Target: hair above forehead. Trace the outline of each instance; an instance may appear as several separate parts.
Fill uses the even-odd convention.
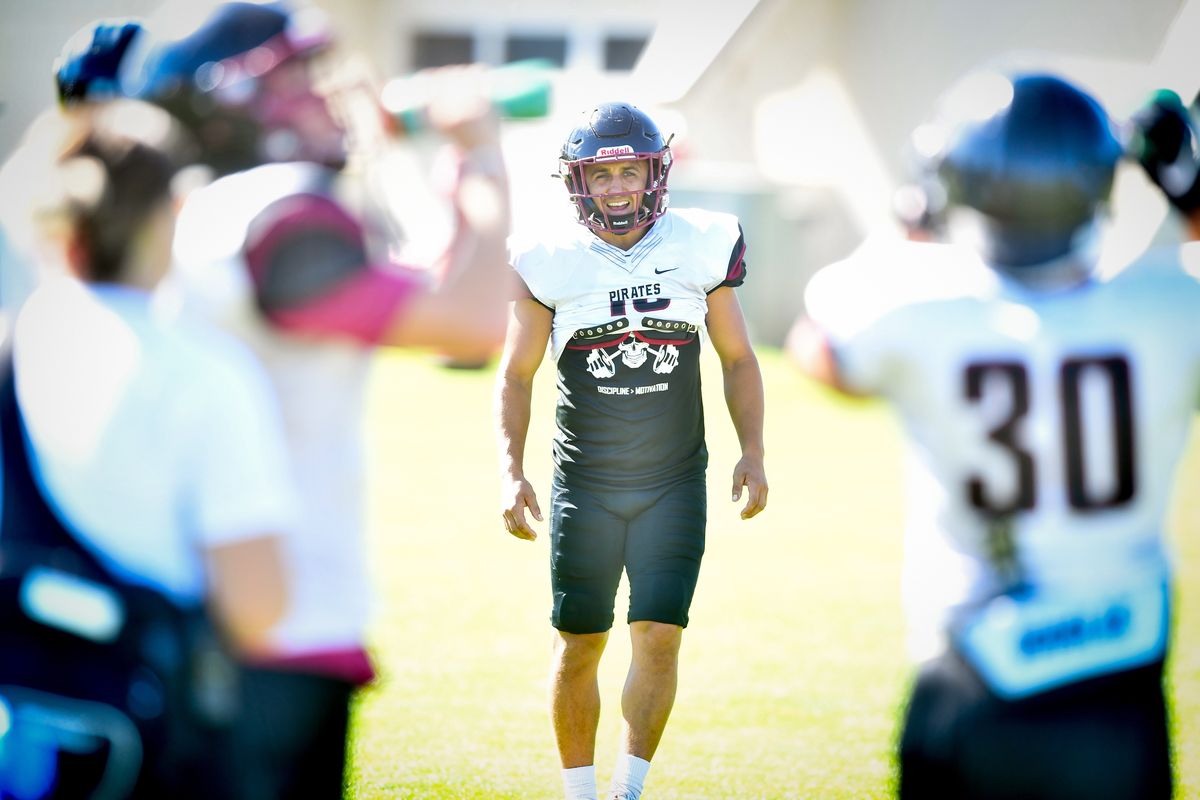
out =
[[[121,101],[63,116],[46,186],[49,195],[37,210],[44,224],[61,228],[85,255],[89,279],[101,281],[119,280],[130,243],[155,209],[171,197],[171,182],[182,161],[184,140],[166,112],[136,101]]]
[[[59,142],[64,154],[85,139],[104,142],[115,150],[139,148],[160,153],[172,163],[182,163],[188,153],[189,143],[185,133],[166,111],[146,102],[124,99],[62,115],[62,125],[66,134]]]
[[[58,177],[68,195],[77,201],[100,200],[101,195],[118,194],[148,195],[151,201],[160,199],[169,193],[171,179],[186,159],[188,149],[187,142],[180,129],[166,112],[148,104],[131,100],[122,100],[77,113],[62,115],[61,134],[57,139]],[[76,159],[88,159],[104,172],[107,189],[99,193],[88,189],[86,185],[72,186],[74,182],[95,183],[94,168],[79,167]]]

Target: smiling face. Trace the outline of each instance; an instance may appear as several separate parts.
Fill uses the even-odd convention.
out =
[[[649,164],[646,160],[632,160],[595,162],[587,165],[583,170],[588,195],[599,195],[592,200],[601,214],[610,219],[628,218],[630,227],[648,184]],[[646,227],[621,233],[595,232],[605,241],[623,248],[631,247],[644,235]]]
[[[647,162],[642,160],[629,160],[627,161],[599,162],[587,165],[585,169],[585,178],[589,195],[603,194],[605,198],[598,198],[598,202],[606,212],[616,216],[632,214],[640,198],[640,194],[646,187],[649,168]]]

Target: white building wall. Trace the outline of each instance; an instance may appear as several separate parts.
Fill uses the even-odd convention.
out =
[[[675,204],[703,203],[742,214],[751,248],[752,276],[743,294],[754,335],[761,341],[778,343],[799,306],[800,289],[814,269],[843,255],[890,220],[890,192],[905,174],[905,146],[910,130],[926,116],[937,94],[967,68],[1016,50],[1039,53],[1038,63],[1061,68],[1096,92],[1118,116],[1129,111],[1157,85],[1191,94],[1200,83],[1195,41],[1200,41],[1200,0],[837,0],[607,0],[601,4],[548,0],[315,0],[332,15],[343,42],[378,77],[402,74],[412,65],[411,32],[420,29],[473,34],[482,60],[499,60],[505,34],[545,32],[568,36],[567,69],[556,82],[553,112],[545,122],[509,124],[505,144],[513,166],[518,224],[535,230],[564,204],[560,188],[548,179],[561,141],[578,111],[605,99],[626,99],[644,105],[676,139],[677,164],[671,180]],[[36,113],[53,103],[51,64],[69,35],[93,18],[153,14],[163,0],[0,0],[0,155],[9,152]],[[1129,249],[1144,245],[1166,214],[1165,206],[1132,177],[1123,174],[1118,186]],[[656,32],[643,63],[632,73],[598,73],[603,35]],[[1174,21],[1185,18],[1190,31],[1168,42]],[[427,143],[416,148],[420,158],[434,149]]]
[[[733,205],[753,205],[767,218],[755,221],[767,246],[758,248],[758,267],[764,286],[753,289],[749,280],[743,298],[760,341],[780,342],[790,321],[801,309],[800,291],[814,269],[846,255],[865,237],[891,225],[890,192],[906,175],[906,148],[910,132],[931,113],[936,97],[967,69],[1019,53],[1021,63],[1059,70],[1095,93],[1118,118],[1129,113],[1158,85],[1193,91],[1200,82],[1200,58],[1193,58],[1189,77],[1186,55],[1172,59],[1173,73],[1156,69],[1163,45],[1183,5],[1177,0],[1079,0],[991,2],[987,0],[761,0],[745,24],[676,106],[688,121],[690,169],[680,169],[680,185],[712,184],[710,161],[736,161],[746,190],[733,198]],[[1117,198],[1125,252],[1145,244],[1165,215],[1165,205],[1134,175],[1122,174]],[[1200,36],[1199,8],[1191,9],[1191,42]]]

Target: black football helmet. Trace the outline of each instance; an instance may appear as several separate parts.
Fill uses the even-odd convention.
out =
[[[948,209],[967,208],[979,213],[983,236],[978,243],[986,260],[993,265],[1020,270],[1053,262],[1074,251],[1109,194],[1122,149],[1107,115],[1097,101],[1081,89],[1054,75],[979,73],[968,77],[954,92],[970,101],[971,113],[946,120],[941,146],[930,162],[943,189]]]
[[[222,175],[270,162],[287,161],[312,161],[340,168],[346,160],[344,133],[333,119],[323,97],[317,96],[309,80],[289,83],[285,94],[271,80],[286,65],[309,59],[327,50],[334,41],[326,17],[314,8],[294,8],[282,2],[226,2],[219,4],[200,26],[183,38],[157,44],[148,58],[136,95],[168,110],[192,132],[203,150],[202,160]],[[303,123],[301,115],[320,119],[320,127]],[[333,130],[322,136],[313,135],[312,130]]]
[[[559,173],[566,187],[580,223],[593,230],[621,234],[647,227],[664,214],[668,206],[667,178],[672,161],[669,140],[665,140],[652,120],[643,112],[634,106],[622,103],[605,103],[588,112],[583,120],[568,136],[562,147],[559,162]],[[608,214],[595,200],[602,195],[589,193],[585,177],[586,166],[600,161],[646,161],[649,165],[647,184],[640,203],[633,213],[619,216]]]

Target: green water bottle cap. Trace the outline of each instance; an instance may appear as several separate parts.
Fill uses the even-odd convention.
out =
[[[500,116],[509,119],[530,119],[544,117],[549,113],[554,63],[544,59],[528,59],[508,63],[488,71],[488,95]],[[435,90],[429,74],[418,73],[390,81],[384,88],[381,101],[384,108],[405,132],[413,133],[428,127],[425,115]]]
[[[546,59],[526,59],[506,64],[492,71],[491,97],[501,116],[514,119],[541,118],[549,113],[551,90],[551,72],[555,65]]]

